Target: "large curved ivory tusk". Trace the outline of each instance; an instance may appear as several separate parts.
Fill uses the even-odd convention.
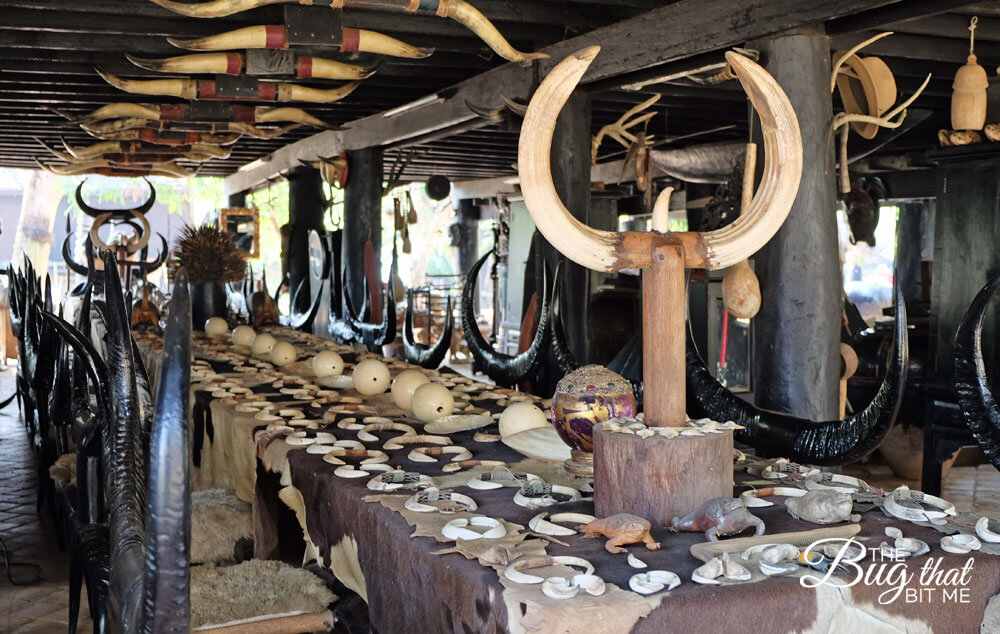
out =
[[[562,253],[580,265],[596,270],[611,272],[630,267],[642,268],[650,264],[652,242],[665,239],[655,233],[637,232],[620,233],[596,230],[576,220],[563,205],[552,181],[550,161],[551,144],[557,116],[600,49],[595,46],[577,52],[559,63],[541,84],[529,104],[520,135],[518,162],[520,180],[525,202],[539,231]],[[686,267],[714,269],[726,268],[750,256],[771,238],[787,216],[798,188],[802,164],[801,138],[796,117],[787,97],[770,75],[753,61],[734,53],[727,53],[726,57],[760,117],[765,145],[765,167],[760,186],[751,204],[735,222],[720,230],[704,233],[683,233],[673,235],[683,245]]]
[[[230,53],[220,52],[185,55],[159,59],[140,58],[126,53],[125,56],[131,63],[140,68],[158,72],[181,73],[205,73],[235,75],[240,75],[244,62],[242,53]]]
[[[290,102],[331,103],[341,100],[350,94],[360,85],[360,81],[353,81],[334,89],[319,89],[293,84],[281,83],[278,87],[278,102]]]

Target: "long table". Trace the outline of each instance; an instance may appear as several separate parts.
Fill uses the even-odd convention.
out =
[[[706,540],[701,533],[674,533],[660,526],[651,533],[663,546],[655,552],[633,545],[628,550],[652,569],[673,570],[683,582],[672,591],[643,596],[629,589],[629,578],[638,572],[623,556],[606,552],[603,538],[587,539],[578,534],[553,539],[531,533],[527,524],[539,511],[593,513],[592,501],[563,502],[543,509],[528,509],[514,504],[515,487],[481,491],[466,486],[468,479],[492,466],[442,474],[443,463],[413,462],[406,457],[413,446],[388,451],[390,466],[434,477],[436,486],[471,496],[479,506],[475,513],[416,513],[403,508],[411,490],[383,493],[367,488],[368,478],[344,479],[319,455],[287,442],[288,432],[272,430],[253,413],[239,413],[232,398],[212,398],[212,385],[195,385],[196,487],[231,487],[240,498],[254,503],[257,557],[284,557],[303,550],[368,601],[373,627],[378,631],[477,632],[714,632],[736,627],[750,631],[799,632],[980,632],[1000,632],[1000,600],[991,600],[1000,590],[1000,547],[988,544],[972,556],[944,553],[937,544],[944,533],[928,525],[916,525],[887,516],[878,506],[863,514],[857,539],[876,552],[890,525],[931,545],[930,555],[895,563],[872,552],[860,564],[870,577],[850,587],[803,587],[798,576],[766,578],[754,569],[752,582],[706,586],[691,582],[691,572],[702,563],[691,555],[690,547]],[[589,561],[608,588],[600,597],[582,593],[564,601],[543,595],[539,584],[515,584],[501,575],[506,563],[522,555],[572,555]],[[254,391],[254,396],[302,410],[309,420],[321,421],[305,435],[325,432],[343,440],[357,440],[357,431],[337,426],[349,413],[329,414],[333,402],[314,408],[281,392],[252,372],[234,373],[226,362],[211,361],[215,372]],[[564,473],[559,464],[526,458],[500,442],[476,442],[474,430],[452,434],[453,443],[470,449],[475,459],[503,461],[513,471],[535,473],[550,483],[581,487],[581,482]],[[439,532],[445,521],[475,515],[503,518],[508,534],[501,540],[450,541]],[[791,517],[778,497],[774,507],[752,509],[766,524],[768,534],[819,528]],[[376,415],[420,429],[421,422],[395,407],[387,395],[359,398]],[[272,335],[294,342],[303,357],[337,344],[284,329],[272,329]],[[471,403],[494,414],[504,409],[492,387],[484,384],[471,394]],[[308,378],[308,365],[300,362],[282,372]],[[195,350],[212,360],[211,345],[202,341]],[[541,570],[541,576],[569,573],[565,568]],[[339,347],[349,365],[360,357]],[[737,483],[752,481],[756,476],[738,472]],[[352,401],[360,395],[346,388],[338,392]],[[143,357],[156,364],[155,344]],[[393,374],[406,366],[392,361]],[[497,433],[495,424],[481,431]],[[381,441],[365,445],[379,450]],[[382,441],[398,432],[378,435]]]

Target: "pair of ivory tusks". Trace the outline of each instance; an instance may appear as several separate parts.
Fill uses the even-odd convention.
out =
[[[71,121],[81,125],[109,119],[135,118],[153,121],[159,121],[161,116],[161,106],[153,104],[140,104],[119,102],[100,107],[89,114]],[[271,107],[257,106],[253,108],[253,122],[262,123],[292,122],[315,127],[326,128],[330,126],[301,109],[293,107]],[[249,128],[239,126],[248,126],[250,122],[217,122],[228,126],[232,131],[242,131]]]
[[[558,114],[600,49],[595,45],[571,55],[557,65],[541,84],[529,104],[520,135],[518,161],[520,182],[526,205],[538,229],[559,251],[578,264],[594,270],[614,272],[624,268],[643,268],[651,264],[653,244],[667,240],[662,234],[645,232],[620,233],[596,230],[576,220],[564,206],[553,184],[550,160],[552,138]],[[797,118],[787,97],[775,80],[758,64],[736,53],[728,52],[726,58],[760,117],[765,147],[765,167],[760,186],[752,202],[736,221],[717,231],[702,233],[687,232],[673,235],[684,248],[685,266],[691,268],[722,269],[751,256],[772,237],[788,215],[797,191],[802,169],[802,145]]]

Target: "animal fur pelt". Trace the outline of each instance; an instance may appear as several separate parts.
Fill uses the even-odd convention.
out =
[[[191,500],[191,560],[193,564],[217,563],[234,560],[234,546],[240,539],[253,537],[251,506],[237,498],[233,494],[222,489],[210,489],[193,492]]]
[[[191,628],[195,629],[204,625],[224,623],[261,616],[299,612],[314,613],[327,609],[337,598],[317,576],[307,571],[279,561],[253,559],[234,566],[214,567],[199,566],[191,568]]]

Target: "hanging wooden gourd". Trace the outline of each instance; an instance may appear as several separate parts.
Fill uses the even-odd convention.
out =
[[[722,283],[722,297],[725,308],[735,317],[743,319],[751,319],[758,313],[761,306],[761,295],[759,281],[748,260],[744,259],[738,262],[727,270]],[[741,212],[745,212],[749,207],[753,197],[757,147],[755,143],[748,143],[746,147],[741,197]]]
[[[412,249],[410,240],[409,235],[409,231],[408,226],[404,222],[404,226],[401,232],[402,240],[402,252],[405,254],[410,254]]]
[[[970,51],[966,63],[956,73],[953,84],[953,92],[951,104],[951,125],[954,130],[980,130],[984,127],[986,118],[988,77],[985,69],[977,63],[977,58],[974,52],[974,31],[977,25],[978,17],[973,17],[969,26],[970,36]]]

